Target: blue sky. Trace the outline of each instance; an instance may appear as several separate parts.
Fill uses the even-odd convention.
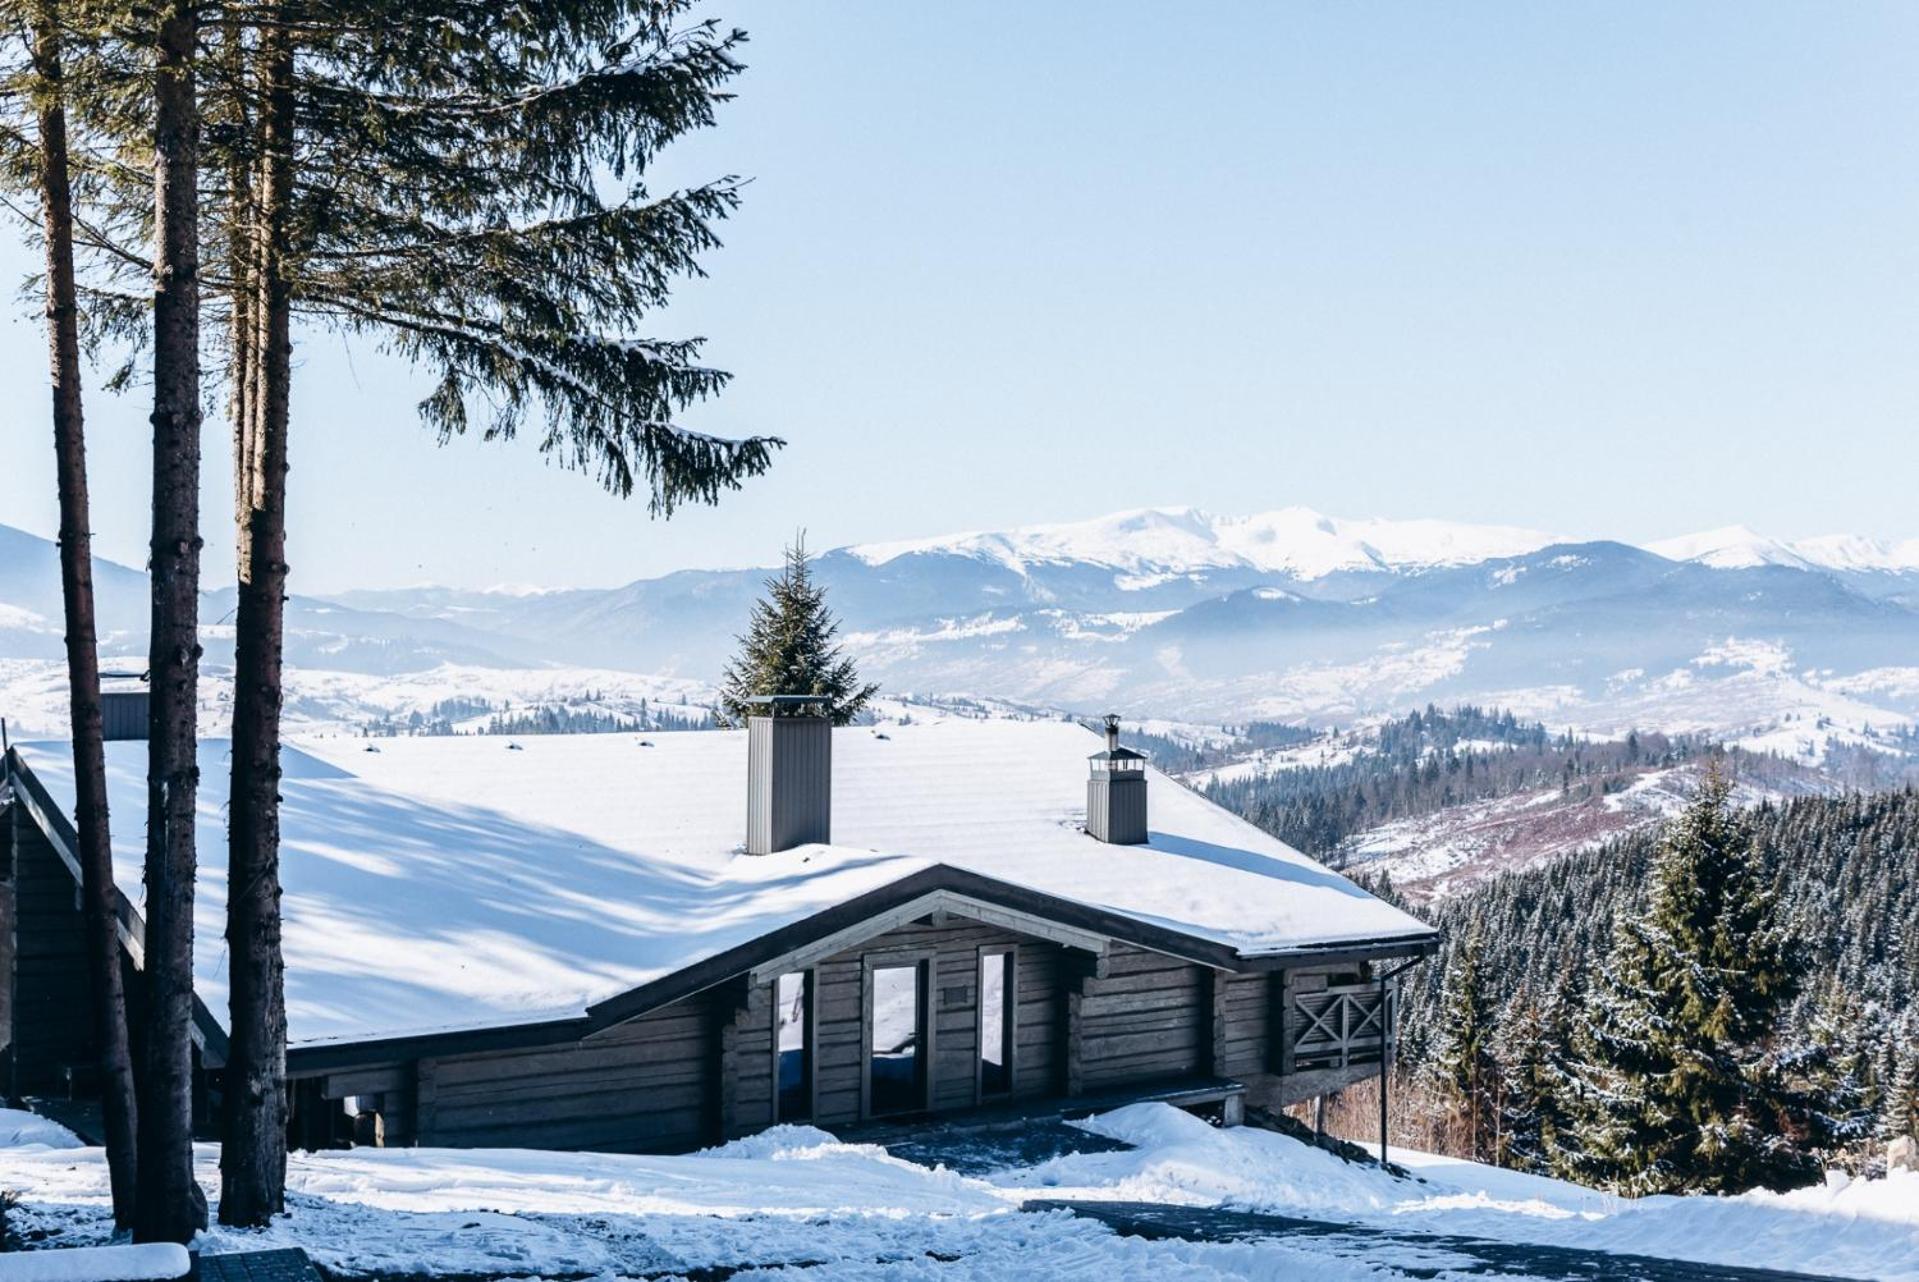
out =
[[[735,172],[755,179],[706,280],[686,287],[656,333],[701,334],[738,382],[688,422],[720,433],[775,432],[792,442],[772,473],[722,504],[661,522],[544,463],[529,444],[434,443],[413,415],[420,382],[374,349],[313,332],[298,338],[291,510],[295,590],[423,582],[603,584],[695,565],[765,563],[798,525],[817,546],[1076,517],[1147,504],[1191,504],[1231,513],[1300,502],[1339,515],[1442,516],[1643,540],[1741,520],[1773,534],[1919,534],[1919,75],[1919,8],[1909,4],[1605,3],[1095,5],[741,0],[708,11],[751,30],[750,65],[719,127],[664,159],[655,186]],[[4,314],[0,521],[44,532],[54,527],[40,324],[29,299]],[[147,439],[144,394],[90,401],[98,537],[102,553],[138,564],[145,552]],[[225,426],[208,419],[208,577],[230,575]],[[0,273],[31,270],[36,249],[0,251]]]

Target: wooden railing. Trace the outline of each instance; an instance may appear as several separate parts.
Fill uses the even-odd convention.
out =
[[[1291,1041],[1287,1058],[1291,1072],[1380,1062],[1387,1047],[1392,1018],[1391,999],[1376,983],[1335,987],[1296,995],[1287,1025]]]

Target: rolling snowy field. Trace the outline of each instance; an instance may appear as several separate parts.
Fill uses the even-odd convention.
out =
[[[693,1270],[789,1271],[804,1279],[1082,1277],[1329,1279],[1453,1276],[1443,1247],[1371,1249],[1350,1238],[1205,1243],[1122,1238],[1095,1221],[1059,1211],[1021,1213],[1025,1199],[1150,1202],[1173,1206],[1222,1206],[1391,1228],[1911,1282],[1919,1279],[1919,1173],[1775,1195],[1625,1201],[1559,1182],[1398,1151],[1417,1179],[1397,1179],[1261,1129],[1220,1130],[1165,1105],[1136,1105],[1088,1121],[1087,1130],[1134,1146],[1120,1151],[1073,1154],[977,1179],[896,1159],[874,1146],[845,1144],[817,1129],[789,1126],[688,1157],[644,1157],[514,1150],[364,1149],[293,1156],[289,1214],[263,1233],[211,1229],[200,1245],[212,1253],[296,1244],[337,1277],[415,1274],[476,1277],[684,1276]],[[31,1115],[0,1112],[0,1185],[21,1197],[13,1225],[39,1248],[100,1244],[110,1232],[102,1155]],[[217,1192],[217,1149],[200,1150],[200,1180]]]

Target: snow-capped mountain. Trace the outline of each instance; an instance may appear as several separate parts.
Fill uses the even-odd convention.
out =
[[[1646,550],[1671,560],[1694,563],[1722,569],[1745,569],[1771,565],[1780,565],[1800,569],[1813,568],[1817,563],[1795,550],[1790,544],[1758,533],[1743,525],[1735,525],[1654,542],[1646,545]]]
[[[1025,575],[1036,566],[1087,565],[1113,569],[1136,580],[1120,586],[1150,586],[1149,580],[1233,570],[1249,570],[1313,581],[1338,572],[1398,572],[1471,563],[1531,551],[1556,541],[1552,535],[1520,528],[1426,520],[1346,520],[1295,506],[1247,517],[1219,517],[1194,508],[1149,508],[1122,512],[1081,522],[1027,526],[1012,530],[853,546],[847,553],[877,568],[908,556],[943,555],[983,559]]]
[[[1846,534],[1820,536],[1794,541],[1784,541],[1758,533],[1741,524],[1649,543],[1646,549],[1671,560],[1695,562],[1718,568],[1750,568],[1767,564],[1854,574],[1919,574],[1919,538],[1896,541]]]

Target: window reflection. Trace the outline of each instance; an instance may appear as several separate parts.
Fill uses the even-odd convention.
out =
[[[871,980],[871,1040],[869,1066],[871,1111],[875,1114],[913,1110],[924,1106],[920,1057],[923,1034],[923,1015],[919,965],[875,967]]]
[[[812,978],[809,972],[796,972],[779,976],[776,987],[777,1121],[806,1121],[812,1117],[812,1062],[811,1029]]]
[[[1010,1008],[1008,1001],[1012,955],[1004,952],[982,955],[979,993],[980,1039],[980,1089],[983,1096],[1004,1095],[1012,1089]]]

